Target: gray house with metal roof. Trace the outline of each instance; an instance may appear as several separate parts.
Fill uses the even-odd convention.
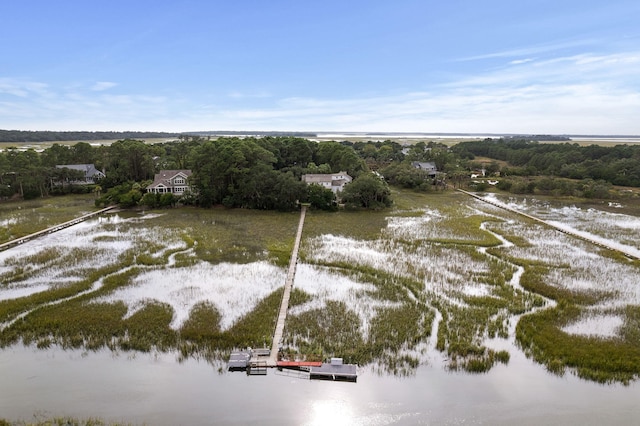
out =
[[[84,172],[84,179],[78,179],[67,182],[73,184],[94,184],[100,179],[105,177],[105,174],[96,168],[94,164],[72,164],[70,165],[56,165],[56,168],[63,169],[67,169],[80,171]]]

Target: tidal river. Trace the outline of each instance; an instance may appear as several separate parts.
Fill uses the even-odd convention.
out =
[[[415,376],[403,378],[379,375],[369,369],[360,370],[357,383],[314,381],[283,375],[276,370],[269,370],[267,376],[247,376],[243,373],[220,372],[210,364],[193,360],[178,363],[174,354],[155,354],[67,351],[58,349],[38,350],[19,345],[0,350],[0,419],[29,421],[57,416],[72,416],[78,418],[98,417],[106,421],[154,425],[200,424],[335,425],[496,424],[538,425],[543,424],[636,424],[640,419],[640,384],[623,385],[600,385],[568,375],[557,377],[546,372],[543,367],[528,360],[519,350],[512,350],[509,366],[497,365],[489,373],[476,375],[447,372],[435,361],[418,369]]]

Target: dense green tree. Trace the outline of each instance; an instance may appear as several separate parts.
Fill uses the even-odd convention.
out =
[[[270,173],[276,160],[274,154],[260,146],[253,139],[222,138],[214,141],[207,141],[195,149],[191,160],[194,168],[191,182],[198,191],[200,204],[204,206],[209,206],[222,203],[231,207],[237,207],[253,205],[260,196],[259,189],[264,188],[262,180],[270,178]]]
[[[313,161],[314,154],[317,147],[317,143],[302,138],[294,137],[265,137],[255,140],[259,145],[274,154],[276,161],[273,168],[281,169],[297,167],[306,168],[309,163]]]
[[[71,148],[65,145],[61,145],[56,143],[51,146],[43,151],[41,155],[41,161],[43,165],[50,167],[54,167],[57,165],[73,164]]]
[[[380,171],[389,184],[412,189],[429,190],[433,185],[433,178],[430,178],[425,170],[415,168],[410,164],[406,162],[401,163],[393,163]]]
[[[96,156],[97,152],[93,146],[86,142],[78,142],[72,146],[70,150],[71,154],[68,164],[95,164],[96,160]]]
[[[174,194],[170,193],[163,193],[165,194],[161,194],[159,201],[159,206],[162,207],[174,207],[178,199]]]
[[[384,180],[372,173],[364,173],[359,176],[350,183],[346,185],[340,195],[343,201],[347,207],[354,208],[379,209],[391,206],[392,202],[390,189]]]
[[[312,208],[323,210],[334,210],[337,208],[336,201],[336,197],[332,190],[317,184],[308,184],[306,190],[306,201],[310,204]]]
[[[155,171],[155,166],[153,158],[158,151],[158,149],[140,140],[127,139],[115,142],[108,147],[105,169],[107,173],[102,186],[109,187],[131,181],[141,181],[153,178]]]
[[[318,166],[314,163],[312,162],[308,164],[308,166],[305,171],[306,174],[331,174],[332,172],[330,165],[325,163]]]
[[[41,166],[40,156],[35,150],[31,149],[24,151],[10,148],[7,152],[8,171],[5,175],[5,179],[11,180],[10,185],[14,187],[16,192],[20,194],[25,199],[31,199],[48,194],[47,186],[48,178],[47,169]]]
[[[153,209],[158,208],[160,205],[160,198],[161,194],[157,193],[148,192],[143,195],[139,202],[140,205]]]
[[[162,138],[177,137],[176,133],[154,132],[101,132],[79,131],[30,131],[8,130],[0,130],[0,141],[5,142],[40,142],[63,141],[79,141],[102,140],[133,139],[132,138],[142,139],[147,138]]]
[[[336,173],[342,171],[346,171],[351,177],[356,177],[366,170],[364,160],[360,158],[352,147],[332,141],[328,142],[323,142],[319,143],[314,163],[319,164],[329,164],[331,168],[332,172]]]
[[[505,161],[509,163],[509,167],[502,168],[502,175],[525,175],[529,176],[540,175],[558,176],[574,179],[591,179],[595,181],[601,180],[616,185],[640,186],[640,145],[617,145],[613,147],[595,145],[583,146],[574,143],[542,144],[536,141],[520,139],[486,139],[482,141],[464,142],[453,147],[453,151],[459,156],[482,156]],[[596,191],[596,193],[605,194],[605,191]],[[586,191],[587,195],[594,192]]]

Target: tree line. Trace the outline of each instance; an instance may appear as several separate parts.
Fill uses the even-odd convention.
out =
[[[347,172],[355,180],[344,188],[340,201],[349,207],[382,208],[392,203],[388,184],[423,191],[443,190],[448,186],[485,190],[488,184],[474,182],[469,175],[481,167],[491,176],[500,175],[497,188],[517,193],[537,193],[606,198],[612,185],[640,186],[640,146],[622,145],[611,147],[570,144],[545,144],[523,139],[506,139],[463,142],[452,147],[436,142],[419,142],[405,147],[394,141],[342,142],[317,142],[295,136],[231,137],[210,138],[182,135],[177,140],[153,144],[137,139],[121,139],[109,145],[94,146],[84,141],[71,145],[55,144],[41,151],[10,148],[0,152],[0,198],[20,196],[25,199],[70,192],[96,191],[99,204],[119,203],[124,206],[146,205],[152,207],[175,205],[178,200],[172,195],[145,194],[145,190],[159,170],[191,169],[190,184],[195,191],[180,198],[181,204],[193,204],[205,207],[220,205],[243,208],[288,210],[296,207],[298,202],[308,202],[315,208],[334,209],[338,200],[329,189],[306,184],[300,180],[303,174]],[[80,172],[55,167],[66,164],[93,164],[107,175],[96,186],[60,185],[82,177]],[[438,168],[436,177],[413,166],[412,162],[431,162]],[[486,157],[481,164],[476,157]],[[487,164],[486,158],[496,160]]]
[[[613,185],[640,187],[640,145],[618,145],[611,147],[595,145],[583,146],[573,143],[546,144],[524,139],[486,139],[481,141],[459,143],[453,149],[456,154],[463,158],[473,159],[476,155],[507,162],[509,166],[502,169],[503,174],[523,176],[537,176],[542,175],[573,179],[585,179],[600,180]]]
[[[182,136],[180,140],[150,145],[139,139],[119,140],[110,145],[93,146],[83,141],[71,146],[56,143],[41,152],[11,148],[0,153],[0,196],[7,198],[18,195],[26,199],[74,191],[95,191],[98,196],[97,204],[118,203],[126,207],[141,204],[152,206],[173,205],[177,200],[171,195],[145,194],[145,190],[159,170],[191,169],[193,173],[189,181],[194,191],[179,200],[185,204],[195,204],[205,207],[220,205],[243,208],[288,210],[296,207],[298,202],[309,202],[316,208],[335,209],[336,200],[332,190],[307,184],[301,181],[302,174],[311,173],[334,173],[345,171],[355,179],[353,188],[343,192],[342,201],[354,207],[379,208],[390,204],[390,191],[382,179],[371,180],[365,163],[351,146],[335,142],[318,143],[298,137],[273,137],[253,138],[225,137],[212,140],[194,136]],[[63,185],[59,183],[81,177],[79,172],[55,167],[67,164],[94,164],[97,169],[105,172],[106,176],[95,186]]]
[[[111,140],[124,139],[170,138],[175,138],[179,136],[179,133],[156,132],[137,132],[133,131],[129,132],[99,131],[100,132],[88,131],[33,131],[11,130],[4,130],[0,129],[0,142],[18,143],[31,142],[79,141]]]

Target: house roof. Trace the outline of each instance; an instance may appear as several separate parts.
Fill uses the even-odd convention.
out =
[[[303,175],[303,181],[304,181],[308,183],[314,183],[331,182],[333,177],[329,174],[307,174]]]
[[[69,165],[56,165],[56,168],[64,168],[81,171],[85,172],[85,177],[95,177],[96,175],[101,176],[105,175],[100,171],[95,168],[94,164],[71,164]]]
[[[151,188],[161,186],[174,186],[170,183],[176,176],[181,176],[185,179],[192,175],[192,171],[187,169],[182,169],[180,170],[162,170],[154,176],[154,182],[148,187]]]
[[[433,171],[437,170],[436,164],[433,162],[422,162],[414,161],[413,160],[412,165],[416,168],[427,170],[433,170]]]
[[[345,172],[338,172],[340,173],[326,174],[306,174],[302,176],[302,180],[307,183],[329,183],[340,184],[343,182],[350,182],[352,178]]]

